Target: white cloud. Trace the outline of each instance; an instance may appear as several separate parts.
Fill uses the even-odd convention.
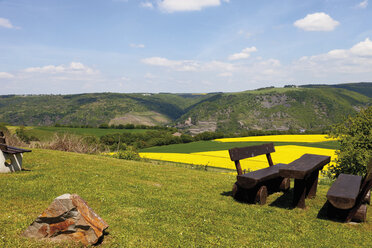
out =
[[[16,28],[18,27],[13,26],[11,22],[7,19],[3,18],[0,18],[0,27],[9,28],[9,29]]]
[[[365,0],[356,5],[356,9],[357,8],[365,9],[368,5],[368,0]]]
[[[151,58],[146,58],[141,61],[144,63],[150,65],[156,66],[167,67],[177,71],[197,71],[200,66],[197,62],[190,60],[179,60],[181,61],[174,60],[170,60],[166,58],[160,57],[149,57]]]
[[[230,72],[222,72],[224,73],[219,73],[218,76],[221,77],[230,77],[234,75]]]
[[[243,49],[240,53],[236,53],[229,56],[228,59],[231,60],[236,60],[245,59],[249,57],[250,57],[250,53],[258,51],[257,50],[257,48],[253,46],[253,47]]]
[[[7,79],[14,78],[14,75],[11,74],[6,72],[0,72],[0,79]]]
[[[158,3],[158,7],[162,10],[167,12],[188,11],[199,11],[204,8],[209,7],[218,6],[221,4],[221,0],[170,0],[163,0]],[[223,2],[229,2],[229,0],[223,0]]]
[[[85,74],[89,75],[96,74],[99,72],[91,68],[82,64],[83,63],[77,62],[71,62],[68,66],[64,65],[59,65],[57,66],[53,65],[49,65],[41,67],[30,67],[25,69],[24,72],[31,73],[35,73],[54,74],[60,73],[75,74]]]
[[[154,8],[153,4],[150,2],[141,2],[140,5],[141,7],[146,8],[150,8],[150,9]]]
[[[365,41],[360,42],[352,47],[350,50],[350,51],[353,55],[362,56],[368,56],[372,57],[372,41],[368,38],[366,38]]]
[[[306,31],[331,31],[335,29],[339,24],[339,22],[333,19],[328,15],[327,14],[322,12],[317,12],[319,13],[308,14],[305,18],[301,19],[298,20],[294,22],[294,26],[295,26]]]
[[[143,48],[146,46],[143,44],[136,44],[133,43],[129,44],[130,47],[135,48]]]
[[[154,66],[158,66],[168,68],[175,71],[193,72],[210,71],[216,71],[221,72],[228,71],[232,71],[236,69],[233,64],[219,61],[214,61],[204,62],[192,60],[170,60],[166,58],[160,57],[152,57],[150,58],[146,58],[142,60],[143,63]]]
[[[347,74],[352,75],[356,75],[364,73],[368,73],[372,74],[372,42],[368,37],[365,40],[356,44],[349,49],[338,49],[332,50],[327,53],[308,57],[306,56],[301,58],[295,63],[294,68],[298,71],[300,70],[312,72],[320,77],[325,77],[331,75],[343,75]]]

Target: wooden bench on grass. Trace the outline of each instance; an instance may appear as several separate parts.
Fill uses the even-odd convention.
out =
[[[370,190],[372,187],[372,158],[369,162],[368,169],[367,173],[364,178],[358,175],[340,174],[329,190],[327,194],[328,206],[328,217],[332,219],[336,217],[345,221],[346,222],[355,221],[362,222],[366,220],[367,207],[367,203],[370,203]]]
[[[0,152],[1,150],[0,157],[0,173],[6,173],[11,172],[18,171],[22,170],[22,163],[23,153],[27,152],[31,152],[31,150],[28,150],[14,147],[6,145],[6,140],[3,132],[1,130],[0,132]]]
[[[270,154],[275,151],[273,143],[263,144],[263,145],[243,147],[244,148],[234,148],[229,150],[230,158],[235,164],[238,174],[236,183],[234,184],[232,194],[235,199],[253,203],[257,202],[261,205],[265,204],[268,192],[287,191],[290,186],[290,179],[279,176],[279,168],[286,164],[278,164],[274,165]],[[240,163],[240,160],[261,155],[265,154],[268,161],[269,167],[251,172],[247,173],[243,173]]]
[[[299,158],[295,160],[287,165],[280,167],[279,171],[279,175],[283,177],[294,178],[294,190],[293,201],[292,203],[293,207],[306,208],[305,199],[308,198],[314,198],[316,195],[318,181],[319,171],[323,169],[324,166],[330,162],[331,157],[327,156],[312,154],[304,154]]]

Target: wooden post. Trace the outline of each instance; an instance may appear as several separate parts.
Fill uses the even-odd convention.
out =
[[[237,171],[238,175],[242,175],[243,173],[241,168],[240,161],[238,160],[233,162],[235,162],[235,164]]]
[[[268,153],[266,155],[269,165],[269,166],[273,166],[274,165],[272,160],[271,155],[272,154]]]
[[[365,222],[366,220],[367,206],[366,204],[362,204],[357,210],[355,214],[352,218],[353,221],[361,222]]]
[[[317,169],[316,171],[314,171],[306,181],[307,196],[305,197],[310,198],[314,198],[316,195],[317,187],[319,172]]]
[[[301,179],[295,179],[294,193],[293,200],[293,207],[298,207],[303,209],[307,206],[305,204],[306,192],[306,184],[305,180]]]
[[[281,182],[279,189],[284,192],[288,191],[290,187],[290,178],[284,178]]]
[[[257,192],[256,196],[255,197],[255,202],[257,202],[261,205],[262,205],[266,204],[267,194],[268,194],[267,187],[265,186],[261,186]]]

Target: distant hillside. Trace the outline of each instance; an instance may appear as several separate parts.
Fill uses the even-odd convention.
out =
[[[350,83],[346,84],[328,85],[304,85],[300,87],[309,88],[317,88],[321,87],[336,88],[341,88],[356,92],[369,97],[371,98],[372,96],[372,83],[363,82],[359,83]]]
[[[307,130],[320,130],[325,128],[334,123],[339,122],[347,115],[355,113],[358,109],[371,103],[371,98],[353,91],[340,88],[326,87],[315,87],[313,88],[276,88],[217,95],[200,102],[194,106],[185,114],[177,120],[179,126],[190,130],[195,133],[203,131],[211,131],[216,130],[227,132],[244,129],[251,130],[287,130],[291,129],[298,130],[302,129]]]
[[[217,130],[225,132],[233,132],[239,130],[285,130],[292,129],[319,130],[340,121],[347,115],[356,113],[360,108],[371,104],[372,83],[362,83],[358,84],[324,85],[307,85],[296,88],[271,88],[235,93],[185,94],[172,94],[168,93],[154,94],[130,94],[106,93],[67,95],[36,95],[26,96],[12,95],[0,96],[0,122],[4,122],[14,125],[53,125],[57,123],[67,125],[86,125],[97,126],[103,123],[116,124],[124,124],[131,123],[136,124],[157,125],[172,124],[192,133]]]
[[[14,125],[52,125],[57,123],[67,125],[89,125],[96,126],[103,123],[118,124],[125,124],[130,123],[152,125],[159,125],[169,123],[178,118],[185,113],[185,109],[201,100],[210,97],[210,95],[198,95],[156,94],[130,94],[108,93],[97,93],[95,94],[61,95],[42,95],[22,96],[14,95],[0,96],[0,122],[5,122]]]

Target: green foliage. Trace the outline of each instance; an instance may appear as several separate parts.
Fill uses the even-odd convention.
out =
[[[30,141],[38,141],[40,140],[36,137],[32,135],[28,135],[25,130],[25,127],[24,126],[20,126],[20,127],[16,129],[16,134],[18,138],[22,141],[26,143],[30,143]]]
[[[110,126],[106,123],[102,123],[104,124],[100,124],[99,127],[99,128],[104,129],[108,129],[109,127]]]
[[[329,168],[330,176],[335,177],[342,173],[361,175],[365,175],[367,168],[367,164],[371,158],[372,144],[372,107],[368,107],[368,108],[361,110],[356,116],[347,118],[345,122],[334,126],[330,134],[331,137],[338,138],[340,143],[340,150],[337,151],[338,157],[335,165]]]
[[[195,141],[204,140],[204,141],[216,139],[225,137],[224,136],[224,133],[218,132],[202,132],[204,133],[200,133],[196,135],[195,135],[194,139]]]
[[[140,161],[141,159],[141,158],[138,153],[132,146],[128,146],[127,148],[126,146],[126,150],[120,150],[112,156],[115,158],[121,159],[130,160]]]
[[[1,123],[0,121],[0,131],[3,131],[4,133],[8,133],[9,131],[7,127],[6,128],[7,124],[5,123]]]

